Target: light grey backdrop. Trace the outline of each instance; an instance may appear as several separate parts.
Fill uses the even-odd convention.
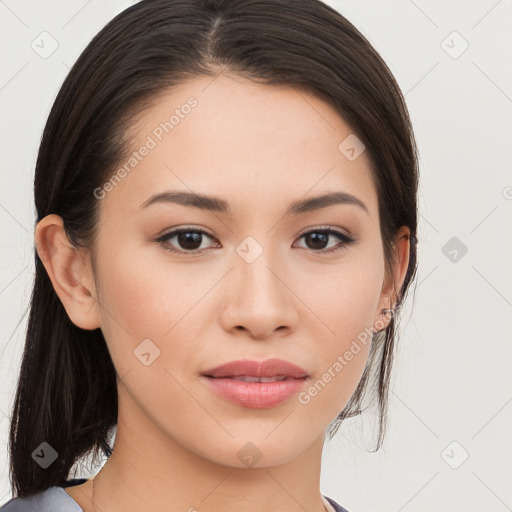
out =
[[[418,285],[414,307],[406,307],[390,403],[390,426],[383,450],[372,454],[371,415],[347,422],[332,442],[325,443],[321,490],[355,512],[379,511],[396,512],[430,511],[499,512],[512,509],[512,443],[510,434],[512,422],[511,354],[512,260],[511,214],[512,210],[512,72],[512,0],[439,1],[383,0],[362,1],[334,0],[326,2],[340,11],[370,40],[392,70],[406,98],[419,144],[421,169]],[[1,73],[0,78],[1,139],[0,236],[0,355],[0,504],[10,498],[7,452],[8,422],[23,344],[33,273],[33,243],[34,213],[32,183],[39,140],[51,105],[70,67],[89,41],[112,17],[134,2],[110,0],[68,1],[0,0]]]

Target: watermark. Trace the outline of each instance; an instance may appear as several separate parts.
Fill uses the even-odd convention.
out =
[[[441,48],[453,59],[458,59],[469,47],[469,43],[460,33],[456,31],[452,31],[440,44]]]
[[[336,359],[315,383],[311,385],[308,389],[303,391],[298,394],[298,399],[299,403],[306,405],[326,387],[328,383],[332,381],[353,359],[361,350],[371,342],[374,334],[387,326],[387,322],[380,317],[372,327],[367,327],[353,340],[349,349],[345,351],[342,355],[338,355]],[[394,316],[394,310],[387,310],[390,316]]]
[[[236,250],[237,254],[249,264],[253,263],[263,252],[263,248],[252,236],[248,236],[237,246]]]
[[[32,50],[38,54],[41,59],[47,59],[58,49],[59,45],[58,41],[49,33],[47,31],[43,31],[31,42],[31,46]]]
[[[262,456],[261,452],[252,442],[247,442],[237,453],[237,458],[241,461],[243,465],[247,467],[251,467],[255,465]]]
[[[464,464],[469,457],[469,453],[458,441],[453,441],[441,452],[440,456],[448,466],[455,470]]]
[[[133,352],[135,356],[140,362],[146,366],[149,366],[160,356],[161,352],[158,346],[150,339],[146,338],[135,348]]]
[[[442,247],[442,253],[453,263],[458,263],[465,255],[468,251],[468,247],[458,238],[454,236]]]
[[[42,442],[31,454],[32,458],[39,464],[41,468],[46,469],[57,459],[58,455],[57,451],[47,442]]]
[[[366,147],[362,141],[354,134],[350,134],[339,144],[338,149],[349,161],[355,161],[364,151]]]
[[[197,99],[192,96],[178,109],[177,107],[167,121],[162,122],[153,129],[150,135],[148,135],[143,145],[140,146],[138,150],[134,151],[121,167],[119,167],[113,175],[104,183],[102,187],[97,187],[93,192],[95,198],[101,200],[123,180],[164,138],[168,134],[193,110],[198,104]]]

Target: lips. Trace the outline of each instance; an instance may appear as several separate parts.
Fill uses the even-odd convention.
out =
[[[215,367],[203,372],[203,376],[214,378],[232,378],[236,380],[242,380],[246,382],[271,382],[292,379],[302,379],[308,376],[307,371],[297,365],[281,359],[274,358],[260,362],[252,360],[242,360],[234,361]]]
[[[270,408],[287,402],[304,387],[309,376],[303,368],[281,359],[269,359],[262,362],[247,360],[233,361],[210,369],[201,374],[201,379],[209,389],[222,398],[239,406],[256,409]]]
[[[209,389],[222,398],[239,406],[256,409],[270,408],[287,402],[304,387],[309,377],[307,373],[303,368],[281,359],[269,359],[262,362],[247,360],[233,361],[205,371],[201,377]]]
[[[222,377],[227,378],[239,381],[248,382],[274,382],[281,381],[291,378],[284,375],[280,375],[269,377],[245,376],[238,376]]]

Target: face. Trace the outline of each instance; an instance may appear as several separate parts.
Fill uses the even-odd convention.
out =
[[[371,342],[361,343],[361,335],[375,324],[382,307],[390,307],[389,299],[381,298],[385,276],[377,197],[366,152],[350,160],[338,146],[353,132],[338,114],[319,98],[295,89],[258,85],[245,79],[223,75],[195,79],[168,92],[151,107],[132,130],[134,159],[120,162],[118,176],[96,192],[100,214],[93,266],[99,321],[118,374],[120,423],[129,420],[152,426],[166,440],[208,460],[228,466],[243,466],[236,453],[249,441],[259,450],[259,467],[282,464],[298,455],[325,433],[327,427],[343,409],[358,384],[368,356]],[[232,360],[262,360],[281,358],[306,370],[307,376],[289,397],[277,402],[236,403],[218,394],[203,373]],[[170,201],[163,192],[193,193],[221,199],[221,205],[211,201],[196,205]],[[289,213],[292,204],[335,192],[356,197],[352,202],[310,203]]]

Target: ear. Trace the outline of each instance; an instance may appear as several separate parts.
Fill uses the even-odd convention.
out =
[[[39,221],[35,230],[35,241],[38,254],[49,276],[54,288],[62,303],[70,319],[75,325],[83,329],[92,330],[100,327],[99,314],[92,269],[90,262],[89,254],[71,244],[66,234],[62,218],[52,213]]]
[[[398,294],[404,282],[409,263],[410,249],[410,229],[406,226],[402,226],[396,236],[393,247],[393,254],[392,275],[386,274],[375,316],[374,327],[376,331],[384,330],[390,324],[394,311],[382,315],[382,309],[390,309],[394,310],[398,298]]]

